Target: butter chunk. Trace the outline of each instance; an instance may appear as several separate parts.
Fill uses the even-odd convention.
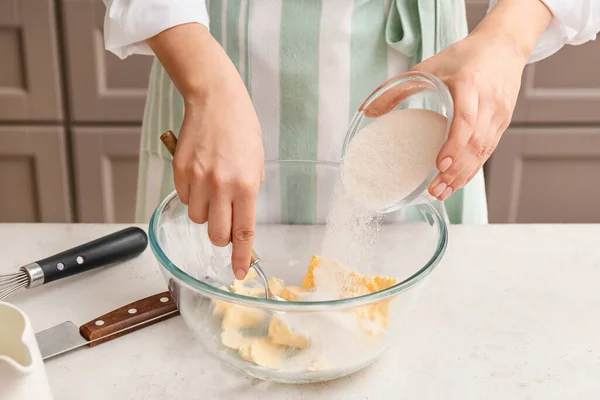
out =
[[[284,289],[284,281],[280,279],[273,277],[269,279],[268,283],[269,289],[272,294],[276,296],[280,296],[281,291]]]
[[[294,286],[290,286],[288,287],[284,287],[280,292],[278,296],[288,301],[294,301],[298,300],[303,290],[302,288]]]
[[[280,367],[285,355],[285,347],[272,343],[266,338],[259,338],[241,345],[238,351],[240,357],[247,361],[252,362],[258,365],[274,369]]]
[[[224,346],[238,351],[240,347],[247,343],[248,343],[252,340],[243,336],[238,330],[232,329],[224,329],[221,334],[221,341]]]
[[[212,300],[213,310],[213,314],[217,316],[222,318],[224,315],[227,309],[233,305],[233,303],[221,300],[215,300]],[[220,289],[225,291],[229,291],[229,290],[226,286],[221,286]]]
[[[319,266],[321,261],[321,257],[320,256],[312,255],[311,260],[307,273],[303,280],[302,285],[304,289],[314,289],[315,287],[315,282],[314,273],[315,269]]]
[[[243,282],[248,282],[253,280],[258,276],[257,272],[254,268],[250,268],[247,272],[246,276],[245,277],[242,281]]]
[[[239,346],[238,353],[243,360],[250,362],[254,362],[252,359],[251,355],[252,345],[252,341],[248,341],[248,342],[243,343]]]
[[[256,270],[252,268],[250,268],[247,273],[246,277],[242,280],[240,280],[234,279],[232,287],[232,291],[235,293],[239,293],[248,290],[248,283],[252,283],[258,275],[257,274]]]
[[[330,285],[339,285],[342,296],[348,298],[377,292],[388,288],[398,283],[398,279],[382,276],[363,276],[357,272],[343,266],[337,261],[323,258],[319,256],[313,255],[306,275],[303,279],[302,285],[305,290],[319,289],[319,282],[324,282]]]
[[[359,321],[366,324],[367,332],[371,335],[382,334],[389,324],[390,314],[390,300],[385,300],[372,304],[354,309],[353,311]]]
[[[268,335],[271,341],[276,344],[298,348],[303,349],[309,346],[309,340],[305,336],[295,333],[292,329],[286,322],[279,318],[274,316],[272,318],[269,326]]]
[[[374,276],[372,277],[365,277],[364,282],[369,289],[370,293],[373,293],[384,290],[399,283],[398,280],[399,279],[382,276]]]
[[[260,284],[255,282],[255,278],[257,277],[256,269],[255,271],[252,267],[248,272],[244,280],[234,280],[232,287],[232,292],[242,295],[252,297],[265,297],[264,287]]]
[[[266,316],[265,312],[260,309],[233,304],[225,311],[222,323],[222,329],[239,329],[257,326],[262,323]]]
[[[239,294],[251,297],[264,297],[264,288],[262,287],[239,287],[234,293]]]
[[[213,309],[213,314],[217,316],[222,318],[225,315],[226,311],[234,304],[225,301],[219,300],[214,300],[212,301]]]
[[[371,292],[362,275],[354,271],[344,267],[338,261],[323,258],[319,256],[312,256],[308,271],[306,275],[303,279],[302,285],[305,290],[317,290],[324,289],[319,286],[326,286],[328,291],[334,289],[339,293],[335,294],[341,298],[350,298],[365,295]]]

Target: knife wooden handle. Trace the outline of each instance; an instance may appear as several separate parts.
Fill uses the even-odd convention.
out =
[[[88,345],[91,347],[111,340],[137,330],[172,317],[178,315],[177,306],[175,302],[168,291],[167,291],[137,301],[117,309],[86,323],[80,327],[80,333],[87,341],[93,341]]]

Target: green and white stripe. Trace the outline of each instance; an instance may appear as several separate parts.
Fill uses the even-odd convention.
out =
[[[262,127],[266,159],[282,159],[339,161],[343,142],[348,124],[357,107],[371,91],[388,78],[406,70],[409,64],[409,57],[391,48],[386,42],[386,28],[391,8],[406,0],[211,0],[206,3],[209,11],[211,32],[224,48],[246,84]],[[173,182],[170,157],[160,144],[159,135],[169,129],[178,132],[183,119],[183,100],[156,59],[152,69],[144,120],[138,190],[137,221],[147,221],[160,199],[173,189]],[[327,210],[316,210],[314,206],[320,193],[328,193],[328,188],[319,186],[314,175],[308,174],[301,186],[312,190],[298,190],[298,180],[269,186],[267,190],[281,193],[282,203],[269,205],[269,213],[282,214],[285,220],[300,223],[324,221]]]

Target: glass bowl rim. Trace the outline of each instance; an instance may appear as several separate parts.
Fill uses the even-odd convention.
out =
[[[168,273],[193,291],[199,292],[209,297],[256,308],[305,312],[358,307],[383,300],[407,290],[425,278],[439,263],[446,250],[448,242],[448,228],[446,222],[437,209],[430,203],[422,203],[412,207],[425,207],[432,213],[439,223],[439,238],[437,246],[432,256],[424,265],[410,276],[397,284],[378,292],[345,299],[307,302],[301,301],[280,301],[246,296],[223,290],[195,278],[179,268],[169,259],[162,249],[157,239],[159,218],[166,206],[178,196],[176,191],[174,190],[162,200],[153,213],[149,225],[149,241],[151,249],[159,263]],[[339,167],[340,163],[324,161],[302,160],[267,160],[264,165],[301,164],[324,165]]]

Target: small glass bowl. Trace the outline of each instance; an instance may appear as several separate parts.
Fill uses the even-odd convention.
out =
[[[351,121],[347,132],[342,151],[342,165],[349,144],[356,134],[362,129],[373,122],[378,118],[394,110],[409,109],[424,109],[433,111],[444,116],[447,120],[445,136],[447,139],[454,113],[452,96],[446,85],[438,78],[432,74],[421,72],[407,72],[390,79],[373,91],[361,105]],[[409,204],[426,203],[435,200],[428,192],[427,188],[439,172],[435,164],[432,170],[423,182],[404,198],[379,210],[382,214],[395,211]]]

